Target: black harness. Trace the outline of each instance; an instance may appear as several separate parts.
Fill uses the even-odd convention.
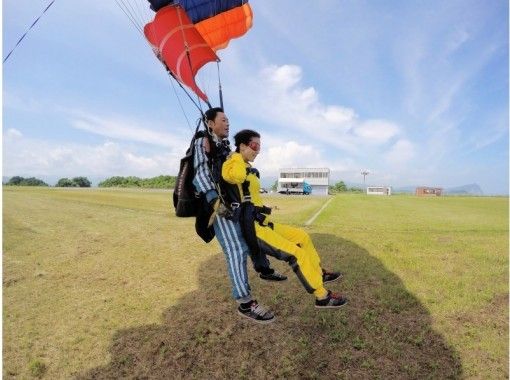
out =
[[[252,255],[261,255],[261,253],[256,234],[255,225],[256,221],[262,226],[267,216],[271,213],[271,209],[265,206],[259,207],[254,205],[252,201],[249,189],[250,181],[246,180],[241,184],[242,194],[241,194],[237,185],[230,184],[223,179],[221,173],[223,164],[227,159],[231,151],[228,140],[223,140],[219,142],[214,141],[210,135],[204,131],[200,131],[198,137],[203,137],[207,138],[209,142],[210,150],[207,154],[208,158],[210,172],[221,202],[222,211],[217,211],[219,215],[240,224],[243,235]],[[210,205],[206,205],[209,211],[209,217],[212,213],[212,209]],[[259,173],[255,170],[255,175],[260,178]],[[247,175],[251,172],[247,167]],[[272,223],[269,223],[269,227],[272,227]]]
[[[227,159],[231,151],[228,139],[226,139],[216,143],[209,134],[206,134],[209,141],[210,151],[208,154],[208,158],[213,182],[215,184],[217,192],[220,198],[221,203],[229,209],[233,211],[240,206],[240,194],[237,186],[230,184],[223,179],[221,173],[223,164]]]
[[[209,152],[205,152],[208,159],[208,165],[215,188],[222,203],[230,204],[232,198],[237,187],[226,183],[221,177],[221,169],[230,152],[228,140],[224,140],[215,142],[210,134],[203,130],[196,132],[195,139],[202,138],[206,138],[209,143]],[[205,242],[209,242],[214,238],[215,234],[213,226],[209,225],[209,221],[214,211],[211,205],[207,203],[205,196],[201,196],[200,200],[202,207],[199,208],[195,224],[195,229],[197,233]]]
[[[246,180],[241,184],[242,192],[242,198],[240,204],[239,220],[244,238],[251,251],[252,255],[262,255],[256,233],[255,222],[259,222],[259,225],[263,226],[266,218],[271,212],[271,208],[264,206],[260,207],[253,204],[249,189],[250,181]],[[259,178],[260,178],[258,170],[253,173]],[[250,168],[247,168],[247,175],[251,173]],[[267,225],[271,228],[273,228],[272,222]]]

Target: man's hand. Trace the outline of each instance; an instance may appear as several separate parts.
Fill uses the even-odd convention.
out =
[[[217,197],[210,201],[209,204],[213,210],[213,211],[217,211],[218,208],[220,203],[220,199]]]
[[[213,211],[208,222],[208,228],[213,224],[217,213],[217,211],[220,205],[220,201],[219,197],[217,197],[210,201],[209,204],[211,207]]]

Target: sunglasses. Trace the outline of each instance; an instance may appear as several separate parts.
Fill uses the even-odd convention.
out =
[[[260,143],[252,141],[248,144],[248,145],[250,149],[251,149],[256,152],[260,151]]]

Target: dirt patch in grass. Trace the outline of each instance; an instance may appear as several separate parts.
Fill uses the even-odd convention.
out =
[[[78,375],[79,379],[149,378],[154,379],[207,378],[221,379],[276,378],[296,378],[319,379],[345,378],[352,379],[430,378],[453,379],[462,377],[462,368],[458,355],[431,326],[431,318],[428,312],[413,295],[408,292],[399,278],[387,270],[381,262],[359,246],[349,241],[327,234],[312,236],[322,255],[323,265],[328,268],[341,269],[344,273],[344,280],[330,285],[332,290],[346,293],[350,303],[341,310],[316,310],[313,306],[313,297],[305,293],[290,269],[274,263],[289,275],[289,281],[282,283],[266,283],[252,276],[251,283],[260,302],[276,311],[278,321],[269,325],[257,325],[235,314],[235,304],[230,298],[230,291],[222,258],[215,256],[200,266],[199,272],[201,288],[184,296],[178,303],[164,312],[161,323],[120,330],[115,333],[110,348],[111,361],[107,365],[87,370]]]

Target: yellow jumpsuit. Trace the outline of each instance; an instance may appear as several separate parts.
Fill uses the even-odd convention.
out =
[[[267,224],[271,221],[267,216],[263,223],[255,222],[255,230],[260,249],[267,254],[281,260],[287,261],[292,268],[307,291],[314,294],[318,298],[326,298],[327,292],[323,285],[322,272],[319,256],[310,237],[304,230],[284,224],[272,223],[273,229]],[[253,173],[247,174],[247,168],[251,167],[249,163],[245,162],[240,153],[233,153],[222,166],[222,176],[226,182],[238,185],[240,194],[243,194],[241,186],[245,181],[249,181],[249,190],[253,204],[259,207],[264,206],[259,192],[260,188],[259,178]]]

